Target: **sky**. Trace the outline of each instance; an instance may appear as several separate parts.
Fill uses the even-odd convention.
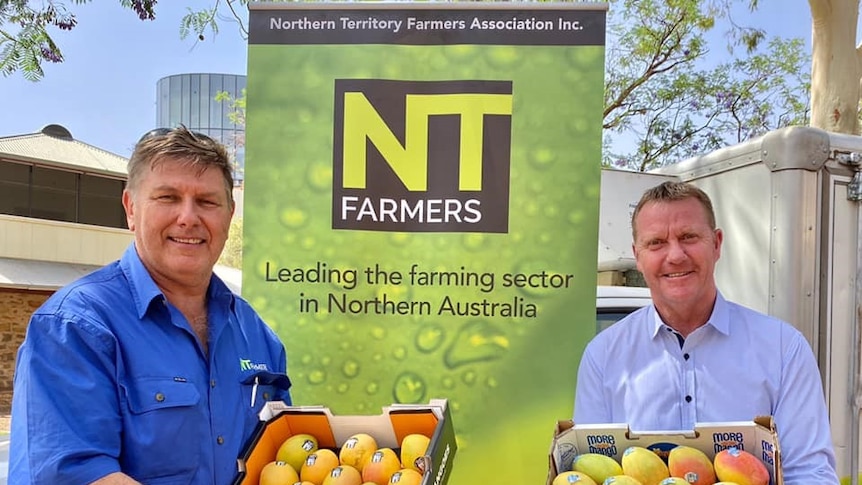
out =
[[[60,124],[67,128],[75,139],[125,157],[130,155],[134,144],[142,134],[156,127],[156,85],[159,79],[176,74],[203,73],[246,74],[247,46],[236,25],[227,20],[221,21],[220,32],[201,41],[191,38],[181,40],[179,33],[180,20],[189,8],[197,9],[211,6],[215,0],[165,0],[156,4],[156,21],[141,21],[132,10],[122,8],[117,0],[101,0],[79,6],[70,0],[63,3],[77,15],[78,25],[71,31],[51,31],[67,59],[63,63],[43,65],[45,77],[37,82],[28,81],[19,73],[0,78],[0,92],[4,107],[0,116],[0,137],[38,132],[47,124]],[[809,53],[811,24],[808,2],[801,0],[761,0],[759,10],[753,15],[742,7],[735,15],[739,22],[764,28],[770,34],[804,39]],[[711,50],[718,56],[727,56],[722,44]]]

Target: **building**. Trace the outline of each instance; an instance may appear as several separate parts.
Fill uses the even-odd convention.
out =
[[[67,129],[58,125],[48,125],[37,133],[0,137],[0,411],[7,412],[11,401],[14,364],[18,347],[23,340],[30,314],[58,288],[119,257],[133,238],[127,227],[121,200],[126,178],[126,159],[122,157],[74,139]]]
[[[156,126],[170,128],[182,124],[192,130],[206,134],[226,145],[233,156],[236,163],[235,180],[240,187],[244,178],[243,169],[245,160],[244,141],[244,125],[235,123],[230,116],[233,110],[229,102],[215,99],[219,93],[225,93],[232,99],[239,99],[243,97],[246,86],[246,77],[242,75],[206,73],[168,75],[157,82],[157,109]]]

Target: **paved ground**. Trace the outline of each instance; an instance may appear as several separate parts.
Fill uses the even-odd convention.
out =
[[[7,485],[8,467],[9,445],[10,419],[9,415],[0,415],[0,485]]]

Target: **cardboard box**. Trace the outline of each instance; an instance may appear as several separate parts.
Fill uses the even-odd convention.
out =
[[[623,452],[630,446],[640,446],[656,452],[666,460],[670,449],[678,445],[687,445],[704,452],[711,460],[720,451],[734,446],[749,452],[760,458],[770,473],[771,485],[783,485],[778,435],[771,417],[766,416],[743,422],[698,423],[693,431],[666,431],[634,432],[626,424],[576,425],[570,420],[557,422],[549,456],[549,471],[546,485],[550,485],[558,473],[569,470],[575,456],[584,453],[600,453],[611,457],[620,462]]]
[[[449,477],[452,463],[457,447],[447,399],[432,399],[428,405],[416,405],[394,404],[383,408],[383,412],[378,415],[367,415],[339,416],[332,413],[329,408],[322,406],[289,406],[282,402],[269,402],[260,413],[261,423],[243,454],[238,460],[238,476],[233,485],[257,485],[260,472],[267,463],[274,460],[278,449],[285,440],[294,434],[307,433],[317,437],[319,448],[329,448],[337,453],[340,448],[349,437],[357,433],[366,433],[374,437],[380,447],[388,447],[398,452],[401,441],[407,434],[420,433],[429,437],[430,441],[426,455],[422,485],[445,485]]]

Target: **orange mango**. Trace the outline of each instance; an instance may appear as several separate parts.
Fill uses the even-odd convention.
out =
[[[668,456],[668,468],[671,476],[685,479],[686,482],[693,485],[712,485],[717,481],[712,461],[705,453],[695,448],[688,446],[680,445],[671,449]]]
[[[716,475],[719,480],[723,482],[731,482],[741,485],[768,485],[770,481],[770,475],[765,465],[754,455],[746,451],[734,447],[723,450],[717,453],[713,461]]]

